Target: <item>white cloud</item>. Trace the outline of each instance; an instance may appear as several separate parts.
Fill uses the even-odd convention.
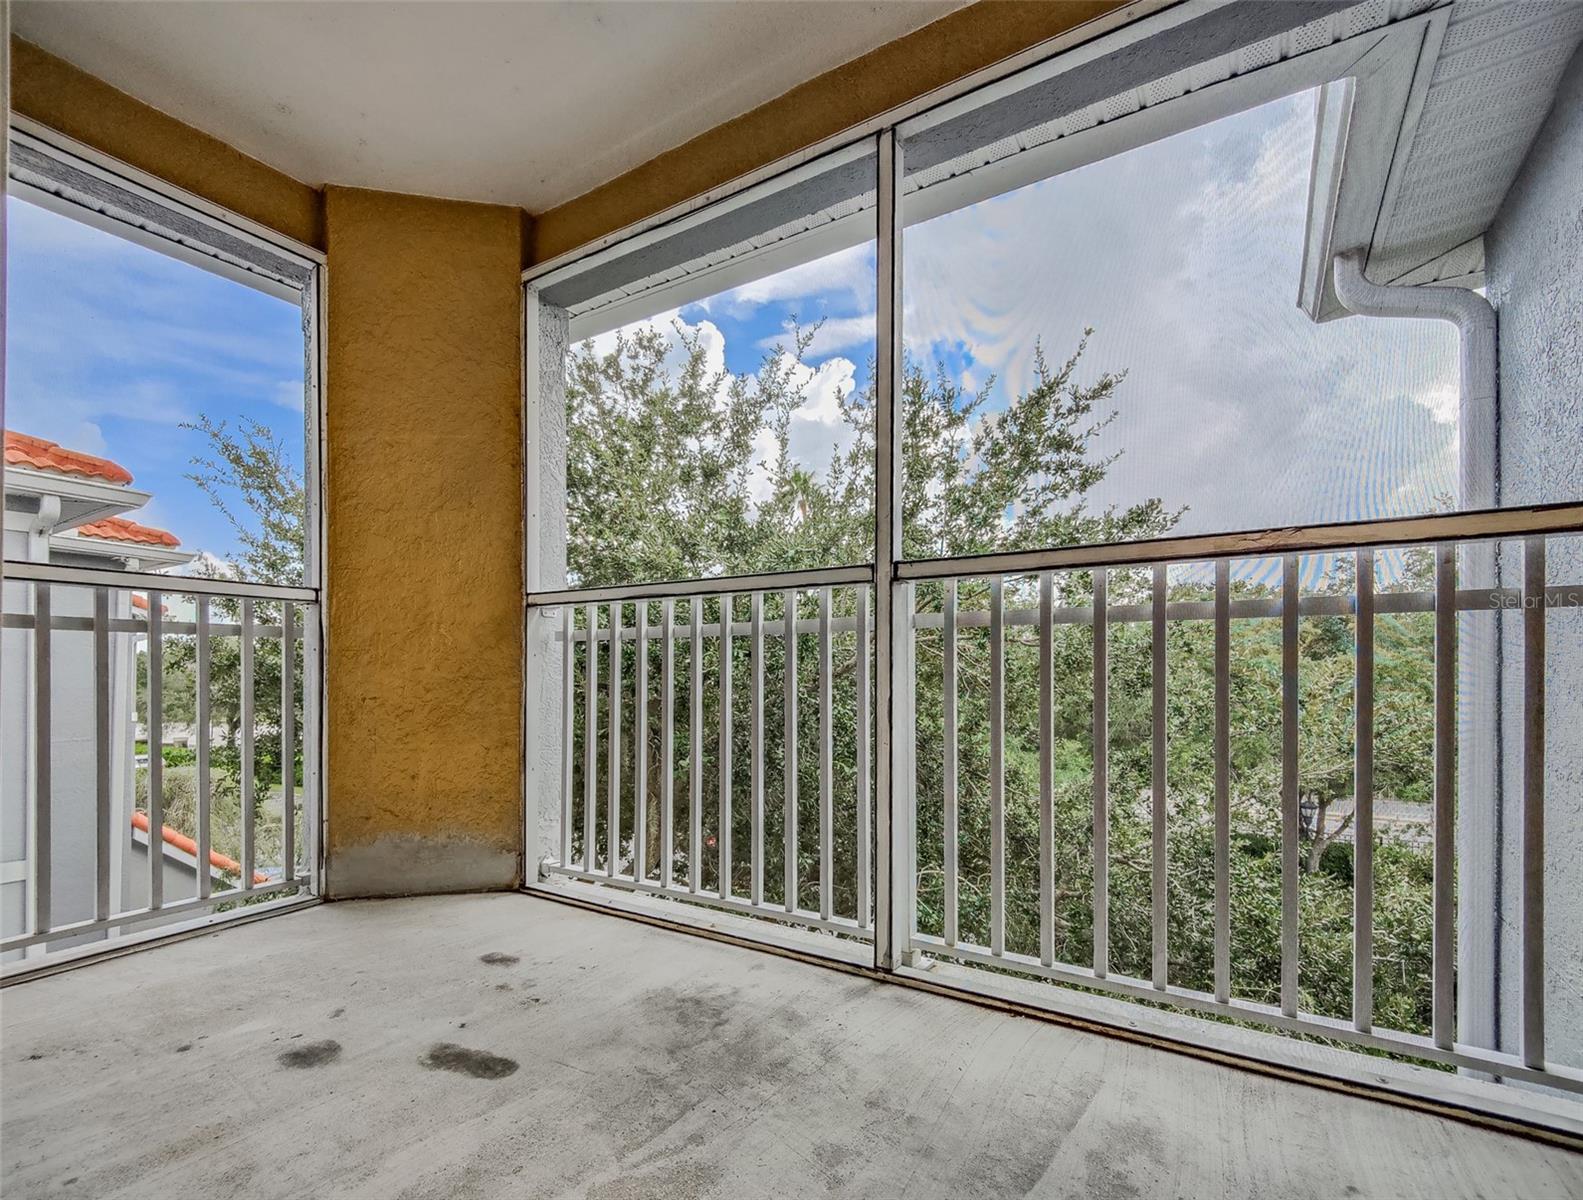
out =
[[[703,303],[706,309],[718,305],[731,310],[812,297],[828,300],[831,296],[852,297],[869,307],[873,306],[875,290],[873,242],[867,242],[748,283]]]
[[[876,334],[876,314],[871,312],[848,317],[826,318],[814,328],[812,323],[805,323],[804,330],[814,329],[805,354],[811,358],[841,350],[856,349],[868,357],[874,353]],[[794,326],[788,320],[782,333],[760,339],[757,348],[767,351],[780,347],[792,349],[795,337]]]
[[[1456,386],[1455,338],[1434,323],[1350,318],[1315,326],[1295,305],[1313,134],[1313,100],[1301,94],[908,228],[904,327],[909,353],[928,361],[938,348],[967,350],[964,384],[998,376],[995,405],[1032,384],[1035,340],[1055,365],[1067,358],[1086,325],[1097,329],[1077,378],[1090,381],[1101,370],[1128,371],[1114,398],[1120,416],[1101,436],[1102,449],[1124,454],[1092,497],[1097,504],[1127,504],[1158,495],[1168,506],[1191,505],[1179,529],[1193,532],[1420,511],[1454,488],[1455,439],[1445,398]]]
[[[806,353],[807,361],[785,363],[788,387],[803,394],[803,401],[790,417],[787,450],[794,463],[820,474],[829,468],[833,454],[849,450],[857,435],[841,413],[839,397],[855,392],[857,365],[849,358],[835,354],[818,362],[818,348],[812,345]],[[589,339],[595,354],[607,354],[614,350],[619,335],[630,337],[644,327],[655,329],[666,339],[668,347],[664,362],[665,370],[674,376],[686,362],[685,338],[697,337],[704,354],[707,377],[718,379],[717,397],[722,403],[731,378],[725,371],[726,335],[710,320],[690,322],[672,310]],[[765,427],[754,435],[747,488],[753,505],[763,504],[772,493],[771,477],[779,451],[772,431]],[[872,331],[873,317],[864,318]],[[773,348],[774,339],[764,348]]]
[[[1447,383],[1420,389],[1412,394],[1409,398],[1427,409],[1438,423],[1455,426],[1458,420],[1460,405],[1460,388],[1452,383]]]

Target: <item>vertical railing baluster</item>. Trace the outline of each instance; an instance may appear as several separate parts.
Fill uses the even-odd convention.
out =
[[[719,648],[720,712],[718,764],[719,772],[719,796],[717,817],[718,891],[722,899],[732,896],[733,847],[732,843],[733,805],[733,637],[734,601],[729,593],[720,596],[720,631]]]
[[[830,920],[833,909],[833,841],[834,837],[832,724],[831,711],[833,700],[832,675],[831,589],[820,588],[818,603],[818,675],[819,697],[818,727],[819,747],[819,830],[820,864],[819,902],[821,919]]]
[[[301,639],[304,665],[302,741],[304,764],[304,783],[302,795],[304,818],[304,851],[306,879],[316,891],[321,890],[320,825],[323,815],[323,783],[321,753],[323,686],[322,628],[323,608],[316,604],[306,610]]]
[[[147,595],[148,605],[147,697],[148,711],[147,742],[149,761],[147,781],[148,789],[149,908],[160,909],[164,902],[164,870],[163,723],[163,641],[161,592],[150,591]],[[247,753],[247,730],[244,716],[244,771],[251,767],[250,757]],[[250,670],[244,670],[244,680],[250,679]],[[244,713],[248,712],[244,693]],[[244,779],[244,798],[248,795]]]
[[[1353,1025],[1365,1033],[1372,1028],[1373,988],[1374,793],[1374,552],[1364,548],[1355,553],[1355,740],[1353,824],[1354,864]]]
[[[1046,967],[1054,963],[1054,758],[1053,731],[1053,575],[1046,570],[1039,576],[1039,618],[1038,633],[1039,655],[1038,743],[1039,765],[1039,914],[1040,960]]]
[[[633,842],[632,874],[635,881],[644,881],[647,873],[648,829],[647,806],[648,770],[648,630],[649,602],[640,599],[635,606],[635,684],[634,707]]]
[[[1454,880],[1455,866],[1456,741],[1457,724],[1456,697],[1457,646],[1456,577],[1456,545],[1441,543],[1435,547],[1434,648],[1434,737],[1432,1002],[1431,1031],[1436,1045],[1447,1050],[1453,1046],[1455,1025],[1454,958],[1456,927]]]
[[[889,914],[894,947],[905,965],[918,966],[918,958],[913,945],[917,930],[917,668],[916,635],[917,625],[916,584],[906,583],[895,589],[892,613],[895,678],[898,685],[892,694],[896,723],[893,761],[896,766],[891,824],[898,851],[889,864],[900,889],[891,893],[896,905]]]
[[[32,838],[33,933],[44,933],[52,927],[53,858],[52,839],[52,752],[53,676],[51,660],[53,629],[50,583],[39,581],[34,583],[33,628],[34,708],[34,770]]]
[[[282,879],[289,882],[296,878],[295,730],[295,692],[294,671],[295,663],[294,612],[291,602],[281,601],[282,630],[280,651],[281,657],[281,689],[280,748],[283,822],[282,827]],[[203,872],[203,859],[198,869]]]
[[[1096,567],[1093,572],[1092,628],[1093,632],[1093,710],[1092,727],[1093,794],[1092,848],[1093,898],[1093,974],[1103,979],[1109,972],[1108,789],[1108,579],[1106,568]]]
[[[1229,1002],[1230,992],[1230,718],[1230,560],[1221,559],[1215,562],[1214,621],[1214,720],[1213,724],[1215,925],[1214,930],[1214,987],[1216,1000],[1223,1004]]]
[[[690,602],[689,638],[690,644],[689,669],[689,813],[688,880],[689,892],[698,893],[702,886],[702,826],[703,818],[702,795],[702,743],[703,598],[695,595]]]
[[[212,890],[211,850],[212,846],[212,794],[211,739],[212,703],[210,693],[211,660],[210,629],[211,616],[209,596],[195,596],[195,694],[197,798],[196,830],[198,883],[197,896],[207,900]]]
[[[1296,1016],[1298,1007],[1300,869],[1299,730],[1299,631],[1300,581],[1298,556],[1289,554],[1283,557],[1283,578],[1281,600],[1282,689],[1281,896],[1281,1009],[1286,1016]]]
[[[857,922],[860,929],[868,929],[872,923],[871,854],[872,826],[871,821],[870,694],[869,623],[869,589],[864,585],[855,590],[856,621],[855,679],[857,739],[856,748],[856,848]]]
[[[944,939],[948,946],[955,946],[959,938],[959,807],[958,784],[958,683],[957,624],[958,580],[950,579],[944,585],[942,630],[943,668],[943,807]]]
[[[619,873],[621,840],[620,806],[621,802],[622,708],[622,631],[625,606],[617,600],[609,605],[609,654],[606,831],[606,877],[614,877]]]
[[[784,595],[783,629],[784,643],[784,746],[783,750],[784,854],[784,905],[787,912],[795,912],[799,906],[798,851],[799,841],[798,818],[797,672],[796,591],[786,591]]]
[[[241,600],[239,641],[240,653],[241,728],[240,779],[242,814],[241,844],[242,854],[242,889],[251,890],[254,885],[256,838],[255,786],[254,775],[255,743],[255,708],[254,685],[255,655],[254,605],[250,597]],[[156,599],[152,593],[149,598],[151,623],[155,618],[157,608]]]
[[[663,888],[671,888],[674,882],[674,755],[675,751],[674,626],[675,616],[673,599],[664,599],[661,604],[661,715],[660,844],[660,881]]]
[[[596,808],[597,798],[598,652],[598,610],[595,604],[589,603],[585,610],[585,636],[586,646],[584,680],[584,793],[583,816],[583,871],[592,873],[595,862]]]
[[[575,683],[574,674],[575,606],[569,604],[562,607],[562,670],[563,674],[561,763],[562,769],[560,851],[560,864],[569,869],[572,864],[572,833],[574,817],[573,779],[575,756]]]
[[[990,758],[991,924],[991,954],[1004,954],[1005,914],[1005,821],[1004,706],[1005,678],[1004,619],[1004,577],[995,576],[990,579],[989,645],[990,657],[989,709]]]
[[[1168,980],[1168,904],[1167,783],[1167,611],[1168,567],[1158,563],[1153,568],[1152,591],[1152,630],[1151,829],[1152,985],[1159,990],[1165,990]]]
[[[1547,659],[1546,540],[1542,535],[1526,538],[1524,551],[1523,620],[1523,687],[1524,705],[1522,782],[1520,1008],[1519,1050],[1524,1066],[1543,1071],[1546,1062],[1544,1006],[1545,990],[1545,934],[1544,909],[1546,673]]]
[[[750,791],[751,855],[750,900],[755,907],[763,903],[764,867],[764,706],[765,657],[763,594],[755,591],[750,598],[751,652],[750,716]]]
[[[110,593],[108,588],[100,587],[94,590],[93,643],[95,693],[95,723],[96,889],[95,904],[96,920],[107,920],[112,910],[112,867],[114,839],[112,800],[112,761]]]

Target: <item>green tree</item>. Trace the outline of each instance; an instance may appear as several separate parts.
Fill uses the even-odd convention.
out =
[[[306,499],[302,474],[293,464],[285,440],[263,424],[243,417],[235,426],[203,416],[188,427],[206,436],[210,452],[194,459],[190,478],[232,526],[240,551],[234,562],[204,568],[199,573],[291,584],[303,578]],[[253,772],[255,855],[259,865],[276,863],[280,852],[282,816],[271,808],[282,779],[281,744],[283,691],[281,642],[277,634],[254,637],[252,692],[254,744]],[[239,636],[211,636],[209,654],[211,720],[225,731],[211,752],[215,801],[213,838],[216,849],[238,858],[241,834],[240,781],[242,762],[242,654]],[[300,606],[292,606],[296,635],[293,647],[293,779],[299,787],[303,778],[303,633],[306,614]],[[249,606],[254,624],[279,629],[284,609],[280,602],[215,596],[209,600],[210,618],[216,624],[236,625]],[[185,693],[164,693],[192,695],[197,639],[188,636],[167,639],[167,676],[176,671],[184,682]],[[296,847],[304,846],[299,808]]]
[[[678,324],[675,339],[651,328],[619,336],[608,353],[577,346],[567,362],[569,573],[582,586],[743,573],[870,560],[872,556],[873,388],[837,397],[849,435],[822,472],[791,459],[790,417],[807,398],[804,358],[815,330],[797,330],[752,373],[710,372],[698,334]],[[1146,538],[1166,533],[1182,513],[1157,498],[1122,508],[1095,506],[1092,495],[1117,459],[1098,445],[1124,398],[1123,373],[1079,381],[1088,330],[1058,367],[1036,346],[1032,385],[991,412],[992,383],[968,393],[939,365],[905,362],[901,390],[904,551],[915,558]],[[1305,616],[1300,626],[1300,757],[1308,823],[1302,861],[1300,982],[1306,1009],[1344,1017],[1351,1000],[1351,850],[1330,810],[1351,796],[1353,618]],[[1237,995],[1271,1003],[1280,998],[1280,621],[1234,621],[1231,736],[1233,957]],[[1168,630],[1169,957],[1171,982],[1207,990],[1213,983],[1213,631],[1208,621],[1173,621]],[[1112,969],[1147,977],[1151,958],[1152,629],[1146,621],[1109,624],[1109,918]],[[1053,632],[1056,886],[1053,920],[1059,957],[1080,964],[1092,957],[1092,629],[1060,623]],[[1013,626],[1006,635],[1006,935],[1009,950],[1038,953],[1038,646],[1032,629]],[[1376,857],[1376,1005],[1380,1020],[1411,1031],[1428,1028],[1428,866],[1423,850],[1382,837]],[[959,888],[961,937],[987,945],[990,899],[988,641],[979,628],[958,636]],[[1381,788],[1402,799],[1427,798],[1428,628],[1412,614],[1378,623],[1376,774]],[[918,633],[917,803],[920,928],[940,934],[943,920],[943,687],[940,633]],[[836,639],[831,692],[835,910],[856,911],[857,778],[856,639]],[[815,716],[826,702],[807,637],[800,637],[796,856],[806,907],[818,885],[819,751]],[[714,841],[719,836],[718,642],[708,638],[701,659],[702,882],[716,888]],[[676,661],[675,872],[687,877],[691,654],[682,652]],[[778,792],[786,747],[766,737],[765,898],[781,903],[784,822]],[[659,869],[660,745],[652,718],[639,748],[625,735],[627,781],[639,752],[647,756],[647,872]],[[782,728],[785,643],[766,640],[765,728]],[[1146,571],[1117,570],[1108,579],[1111,606],[1147,605],[1152,581]],[[1092,576],[1078,571],[1055,575],[1057,606],[1091,605]],[[747,796],[749,749],[738,718],[730,792]],[[718,621],[718,600],[675,601],[675,620]],[[1343,597],[1353,588],[1346,564],[1337,561],[1312,590]],[[1203,576],[1172,580],[1170,600],[1209,600]],[[1007,608],[1035,607],[1035,581],[1006,580]],[[985,608],[988,585],[963,580],[958,601],[965,611]],[[747,804],[732,807],[733,844],[749,845]],[[919,585],[917,611],[939,613],[944,589]],[[1238,578],[1237,599],[1266,600],[1279,592]],[[749,852],[736,850],[732,888],[747,891]],[[650,715],[662,704],[657,656],[648,673]],[[747,639],[736,640],[733,675],[747,679]],[[836,592],[836,615],[852,615],[854,592]],[[605,845],[603,802],[594,811],[595,847]],[[628,796],[620,814],[628,845],[635,815]],[[817,616],[815,596],[798,597],[799,618]],[[783,617],[781,597],[767,596],[766,620]],[[585,789],[580,754],[574,760],[573,796]],[[573,734],[582,743],[584,710],[576,705]],[[628,647],[622,678],[634,679],[634,652]],[[771,453],[757,449],[760,429],[773,435]],[[747,600],[736,600],[732,619],[745,621]],[[651,604],[643,616],[656,627],[662,610]],[[601,755],[595,793],[607,782]]]

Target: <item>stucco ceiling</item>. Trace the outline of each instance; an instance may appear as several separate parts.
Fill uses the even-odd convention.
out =
[[[11,7],[14,32],[155,106],[306,182],[343,184],[518,205],[537,212],[561,203],[807,80],[950,12],[964,0],[774,0],[652,0],[642,3],[549,0],[517,3],[233,0],[22,0]]]

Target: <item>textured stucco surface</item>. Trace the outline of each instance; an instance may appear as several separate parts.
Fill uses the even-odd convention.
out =
[[[1583,50],[1571,60],[1545,123],[1486,238],[1488,295],[1498,311],[1500,347],[1500,500],[1507,505],[1583,499],[1583,177]],[[1583,1067],[1583,820],[1583,609],[1552,610],[1547,616],[1546,875],[1547,1043],[1554,1060]],[[1504,930],[1502,1024],[1507,1046],[1514,1044],[1517,1011],[1516,948],[1520,917],[1515,887],[1521,759],[1520,742],[1512,741],[1504,758],[1507,878],[1501,919]],[[1511,613],[1503,621],[1503,708],[1508,738],[1519,738],[1523,708],[1520,617]],[[1547,580],[1551,585],[1583,583],[1583,538],[1551,539]],[[1502,557],[1506,584],[1518,584],[1516,548]]]
[[[544,261],[706,191],[864,121],[1120,7],[1125,0],[982,0],[806,82],[781,96],[674,149],[565,204],[535,215],[533,261]]]
[[[516,209],[330,187],[325,201],[329,267],[327,364],[328,502],[328,887],[332,896],[512,886],[521,867],[521,627],[522,517],[520,287],[521,223]]]
[[[211,201],[316,248],[323,248],[322,196],[319,191],[166,114],[20,38],[11,37],[11,109]]]

